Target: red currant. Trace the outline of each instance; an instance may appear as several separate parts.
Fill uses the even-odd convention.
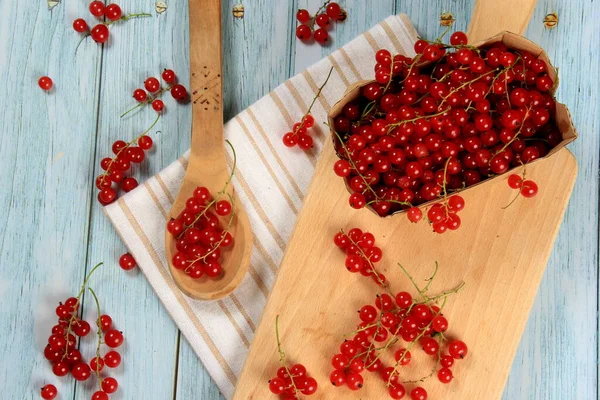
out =
[[[448,368],[444,367],[439,370],[437,374],[439,381],[445,384],[446,384],[450,383],[453,378],[453,376],[452,371]]]
[[[152,106],[153,110],[157,112],[161,112],[164,108],[164,103],[163,101],[159,99],[156,99],[152,101]]]
[[[158,79],[153,77],[150,77],[145,80],[144,85],[147,91],[148,91],[152,93],[157,92],[160,88],[160,83]]]
[[[179,84],[174,84],[176,85],[173,85],[170,92],[172,96],[175,100],[182,101],[186,99],[188,95],[188,93],[186,89],[183,85]]]
[[[46,400],[50,400],[55,399],[58,393],[57,389],[54,385],[50,384],[47,384],[41,388],[41,398]]]
[[[107,367],[111,368],[115,368],[119,366],[121,362],[121,358],[120,354],[116,351],[110,351],[105,354],[104,358],[104,362]]]
[[[91,375],[91,369],[88,364],[85,363],[80,361],[81,362],[76,363],[71,369],[71,373],[74,379],[78,381],[84,381],[88,379]]]
[[[77,19],[73,21],[73,29],[77,32],[81,33],[85,32],[89,30],[89,28],[86,21],[84,19],[80,18]]]
[[[147,94],[145,90],[139,88],[134,90],[133,95],[134,99],[139,102],[143,102],[147,100]]]
[[[417,387],[410,391],[411,400],[427,400],[427,393],[425,389],[421,387]]]
[[[103,2],[101,1],[92,1],[89,6],[89,10],[91,14],[97,17],[101,17],[104,15],[105,11],[105,6]]]
[[[109,30],[107,26],[103,24],[97,24],[91,31],[91,36],[94,41],[101,44],[105,43],[108,40],[109,36]]]
[[[39,78],[38,83],[39,86],[42,90],[47,91],[51,90],[53,86],[53,82],[52,79],[47,76],[43,76]]]
[[[468,350],[467,346],[464,342],[457,340],[453,340],[455,341],[450,342],[448,346],[448,350],[451,356],[455,359],[462,359],[467,356]]]
[[[329,36],[327,31],[323,28],[316,29],[313,35],[316,41],[321,44],[323,45],[327,43],[328,42],[328,38]]]
[[[468,41],[467,35],[464,32],[460,31],[456,31],[451,35],[450,40],[450,44],[454,46],[466,45]]]
[[[327,14],[331,19],[338,20],[340,16],[342,10],[339,4],[334,2],[332,2],[327,5],[326,12]]]
[[[124,270],[130,270],[136,267],[136,262],[132,255],[128,253],[125,253],[120,257],[119,262],[120,267]]]
[[[176,76],[174,71],[170,69],[165,69],[162,73],[162,77],[165,82],[169,84],[171,84],[175,83],[176,79]]]
[[[537,185],[534,181],[530,180],[526,180],[522,182],[522,186],[520,190],[521,195],[527,198],[529,198],[533,197],[537,194],[538,190],[538,186]]]
[[[119,5],[113,3],[108,5],[105,10],[104,13],[106,17],[107,18],[112,21],[115,21],[121,18],[122,14],[122,11]]]
[[[101,387],[104,392],[108,394],[111,394],[115,392],[118,388],[118,382],[116,379],[111,377],[106,377],[108,378],[103,378],[101,381]]]
[[[105,392],[101,391],[98,391],[94,392],[91,398],[91,400],[109,400],[109,397]]]
[[[115,348],[120,346],[123,342],[124,338],[122,333],[121,332],[114,329],[112,329],[105,333],[105,342],[108,347]]]
[[[310,27],[306,25],[302,24],[301,24],[297,26],[296,31],[296,37],[299,39],[304,41],[309,40],[312,35],[312,31]]]

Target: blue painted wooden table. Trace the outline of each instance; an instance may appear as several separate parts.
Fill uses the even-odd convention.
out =
[[[187,0],[166,0],[169,9],[159,16],[148,0],[122,0],[125,12],[152,12],[152,18],[135,20],[113,27],[108,45],[100,46],[88,39],[77,48],[79,37],[70,26],[77,16],[91,20],[86,1],[64,1],[49,12],[44,1],[0,0],[0,295],[0,397],[4,399],[36,398],[43,383],[57,384],[61,399],[89,399],[96,382],[75,385],[72,380],[55,378],[42,355],[57,302],[76,292],[93,264],[105,261],[92,283],[104,308],[126,334],[123,365],[115,373],[121,388],[112,399],[218,399],[220,393],[140,272],[124,272],[117,267],[118,256],[126,250],[96,203],[93,183],[100,158],[107,155],[114,139],[132,139],[153,122],[153,112],[148,109],[121,120],[118,115],[132,103],[131,93],[148,76],[157,76],[164,67],[173,68],[188,84]],[[570,107],[581,138],[570,146],[579,161],[579,173],[575,189],[505,389],[505,399],[598,399],[597,375],[598,247],[599,100],[600,60],[598,53],[600,4],[591,0],[540,0],[526,35],[545,48],[560,71],[561,82],[557,97]],[[469,1],[431,0],[346,0],[341,3],[350,12],[348,20],[334,28],[332,45],[325,48],[296,42],[294,13],[299,7],[318,8],[319,0],[276,1],[244,0],[245,18],[234,19],[231,12],[236,0],[223,0],[225,117],[229,119],[275,86],[392,13],[408,13],[423,36],[438,36],[440,12],[452,12],[457,29],[466,29],[473,4]],[[190,108],[167,101],[167,112],[160,122],[155,151],[135,174],[141,180],[162,169],[188,148],[190,127]],[[55,89],[46,95],[37,86],[37,78],[47,74],[55,80]],[[561,20],[556,28],[548,31],[543,24],[544,15],[555,10]],[[87,319],[95,318],[95,309],[87,298],[83,305]],[[81,341],[84,354],[91,354],[95,345],[92,339]]]

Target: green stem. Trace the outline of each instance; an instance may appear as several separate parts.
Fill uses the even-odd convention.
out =
[[[136,13],[132,14],[129,14],[124,16],[114,21],[103,22],[107,26],[109,26],[118,22],[123,22],[127,21],[131,19],[140,18],[151,17],[151,14],[147,13]]]
[[[171,89],[173,85],[168,85],[149,97],[149,98],[139,103],[119,116],[122,118],[140,107],[151,103],[161,95],[165,92],[171,90]]]
[[[100,375],[99,365],[98,361],[100,358],[100,348],[102,343],[102,331],[100,319],[101,314],[100,311],[100,307],[98,299],[96,294],[92,288],[88,288],[92,295],[95,301],[97,309],[97,318],[96,322],[97,328],[97,333],[98,341],[97,339],[96,358],[97,362],[96,363],[96,368],[95,372],[100,382],[102,382],[102,379]]]
[[[287,366],[286,361],[285,354],[282,347],[279,332],[279,325],[278,323],[279,319],[279,315],[277,315],[276,318],[275,326],[276,334],[277,346],[280,357],[280,361],[285,369],[286,372],[290,378],[292,387],[294,388],[294,393],[295,395],[298,391],[293,379],[292,380],[292,375],[290,371]]]
[[[332,74],[334,68],[332,67],[331,67],[324,83],[319,87],[317,92],[312,101],[308,109],[302,118],[300,124],[296,130],[294,131],[294,135],[296,135],[299,130],[304,126],[305,122],[305,117],[310,114],[313,107],[316,101],[319,97],[323,89],[328,82]]]

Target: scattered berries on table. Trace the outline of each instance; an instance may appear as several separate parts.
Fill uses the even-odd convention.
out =
[[[47,91],[51,90],[53,86],[53,82],[51,78],[47,76],[41,76],[38,81],[38,85],[42,90]]]
[[[315,123],[315,120],[311,113],[312,108],[320,95],[323,89],[328,82],[334,68],[331,68],[327,77],[323,84],[319,88],[308,109],[301,119],[302,120],[293,126],[291,131],[284,134],[282,140],[284,145],[291,148],[297,145],[299,147],[303,150],[309,150],[313,147],[314,143],[313,137],[309,135],[309,129],[313,127]]]
[[[328,0],[318,9],[313,17],[307,9],[299,9],[296,14],[296,18],[299,24],[296,29],[296,37],[303,41],[308,41],[313,37],[315,41],[323,45],[329,43],[329,35],[328,31],[332,26],[334,22],[343,22],[347,16],[345,11],[341,8],[339,4]]]
[[[277,316],[275,323],[277,346],[281,362],[283,366],[278,369],[275,377],[268,381],[270,392],[276,395],[281,395],[284,400],[291,399],[298,399],[300,395],[304,395],[309,396],[315,393],[318,389],[318,383],[314,378],[309,376],[307,369],[304,365],[300,363],[288,365],[279,334],[279,316]]]
[[[345,337],[338,350],[331,358],[332,371],[329,377],[333,386],[346,388],[353,391],[360,390],[364,385],[363,375],[365,371],[377,373],[388,389],[389,398],[402,400],[408,393],[411,399],[427,399],[427,391],[420,385],[432,376],[436,376],[441,383],[448,384],[454,378],[452,370],[455,360],[460,360],[466,357],[468,352],[467,346],[463,341],[456,339],[448,339],[447,334],[449,327],[448,319],[442,313],[448,297],[461,289],[464,283],[439,295],[429,296],[428,291],[438,271],[437,262],[434,271],[424,287],[420,287],[403,266],[398,265],[415,288],[419,296],[413,297],[408,291],[392,292],[388,285],[382,283],[373,266],[373,261],[379,261],[382,256],[381,251],[375,245],[375,236],[358,228],[352,228],[347,234],[341,231],[334,236],[334,244],[346,252],[346,266],[349,271],[372,278],[384,291],[376,296],[374,303],[362,305],[359,309],[356,329]],[[412,380],[400,381],[401,371],[412,366],[411,361],[415,351],[420,348],[424,354],[435,359],[435,368],[421,378]],[[394,354],[392,364],[387,364],[391,357],[387,354]]]
[[[96,42],[100,44],[106,43],[110,36],[109,27],[111,25],[118,22],[124,22],[136,18],[149,17],[152,15],[148,13],[138,13],[123,15],[121,7],[117,4],[113,3],[106,6],[102,1],[92,1],[89,6],[89,10],[92,15],[100,19],[104,17],[109,21],[107,21],[96,23],[90,32],[87,22],[82,18],[75,19],[72,26],[75,31],[79,33],[84,33],[83,38],[87,38],[89,36]]]
[[[119,259],[119,263],[120,267],[124,270],[130,270],[136,267],[136,262],[132,255],[128,253],[124,253]]]
[[[41,388],[41,398],[45,400],[50,400],[55,399],[58,393],[56,386],[52,384],[47,384]]]

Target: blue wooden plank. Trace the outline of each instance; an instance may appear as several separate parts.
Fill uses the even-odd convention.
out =
[[[75,58],[78,35],[69,27],[73,12],[84,15],[86,7],[83,3],[73,4],[67,9],[62,5],[50,12],[44,2],[0,2],[0,12],[6,19],[0,26],[0,82],[0,210],[0,321],[0,354],[3,361],[0,365],[1,397],[9,399],[38,398],[41,386],[48,382],[56,383],[64,399],[72,397],[73,380],[55,378],[42,354],[52,327],[56,322],[54,309],[60,301],[77,292],[83,280],[86,257],[86,242],[88,235],[92,170],[89,166],[93,157],[98,81],[96,72],[101,51],[96,47],[81,49]],[[49,93],[41,92],[36,83],[41,75],[51,75],[56,87]]]
[[[88,243],[90,264],[98,259],[106,261],[105,267],[97,272],[94,286],[104,309],[112,315],[118,327],[125,335],[124,362],[118,370],[109,372],[121,383],[121,389],[111,399],[142,398],[168,399],[173,397],[178,339],[178,330],[145,278],[139,271],[125,272],[118,267],[118,259],[126,248],[103,213],[99,204],[95,202],[92,210],[90,239]],[[180,77],[180,82],[189,88],[188,44],[182,28],[187,21],[187,1],[169,1],[166,13],[156,15],[153,3],[142,0],[130,0],[120,4],[125,14],[145,12],[153,14],[151,18],[135,19],[113,26],[108,44],[104,46],[101,75],[102,84],[96,145],[95,174],[100,174],[99,159],[111,155],[111,144],[118,139],[129,141],[148,128],[157,116],[149,105],[123,118],[119,116],[136,102],[130,97],[134,89],[142,87],[145,79],[150,76],[159,77],[164,68],[172,68]],[[133,175],[140,182],[164,168],[185,151],[189,142],[189,130],[190,110],[190,105],[180,105],[167,93],[162,97],[166,109],[151,135],[156,145],[141,165],[133,167]],[[77,398],[89,398],[98,385],[78,385]],[[83,348],[87,354],[93,351],[94,343],[90,340]],[[95,309],[89,301],[88,316],[95,318]],[[96,46],[92,41],[84,46]]]

